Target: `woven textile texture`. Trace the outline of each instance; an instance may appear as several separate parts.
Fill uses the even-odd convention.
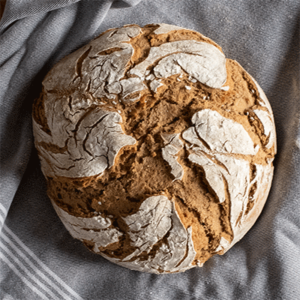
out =
[[[32,300],[38,299],[139,300],[150,299],[161,300],[220,299],[291,300],[300,299],[300,81],[300,2],[296,0],[255,0],[249,1],[235,0],[213,1],[198,0],[143,0],[101,0],[97,1],[85,0],[6,0],[1,2],[0,11],[5,6],[0,25],[0,228],[0,299],[9,300],[13,299]],[[114,265],[100,256],[90,253],[80,241],[74,240],[66,230],[56,214],[46,194],[46,187],[33,142],[31,115],[33,99],[39,95],[43,78],[55,63],[107,29],[133,23],[144,25],[151,23],[168,23],[196,30],[209,37],[222,47],[226,57],[237,60],[258,82],[265,92],[273,108],[278,138],[278,153],[274,162],[275,170],[272,188],[263,212],[254,226],[239,243],[223,256],[215,256],[201,268],[195,268],[184,273],[168,275],[156,275],[136,272]]]

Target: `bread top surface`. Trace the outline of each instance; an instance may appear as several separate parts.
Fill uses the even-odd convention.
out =
[[[49,72],[43,82],[43,92],[34,104],[33,125],[36,145],[48,186],[48,193],[59,215],[67,228],[74,237],[82,240],[88,248],[123,266],[143,271],[158,273],[183,271],[197,264],[201,265],[214,254],[223,254],[249,230],[258,216],[268,195],[273,172],[272,162],[276,151],[276,136],[272,111],[269,103],[262,90],[250,75],[236,62],[225,57],[220,47],[209,39],[194,31],[167,24],[152,24],[142,28],[136,25],[128,25],[118,29],[110,29],[86,45],[63,59]]]

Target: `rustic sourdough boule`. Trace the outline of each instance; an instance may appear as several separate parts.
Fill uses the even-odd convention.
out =
[[[225,58],[220,47],[209,39],[194,31],[167,24],[152,24],[142,28],[136,25],[128,25],[121,28],[108,30],[55,65],[43,81],[43,90],[33,107],[33,127],[36,146],[48,187],[48,194],[58,215],[72,236],[82,241],[92,251],[122,266],[135,270],[156,273],[180,272],[201,265],[215,254],[223,254],[244,236],[258,218],[268,195],[273,175],[273,161],[276,150],[276,137],[272,111],[266,96],[255,81],[237,62]]]

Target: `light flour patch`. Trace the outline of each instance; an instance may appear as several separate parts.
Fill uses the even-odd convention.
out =
[[[173,180],[182,180],[184,174],[184,170],[180,164],[177,160],[177,155],[180,150],[183,149],[183,142],[179,139],[180,134],[161,134],[161,135],[164,140],[166,146],[162,149],[162,154],[163,158],[167,161],[171,168],[171,171],[172,175],[176,178]]]
[[[137,258],[131,261],[127,261],[140,253],[141,248],[121,261],[117,259],[111,258],[105,255],[106,258],[122,266],[135,270],[159,274],[159,273],[183,271],[194,267],[193,263],[196,253],[194,249],[192,238],[192,228],[185,229],[176,211],[174,203],[164,196],[155,196],[146,199],[143,203],[138,213],[134,215],[125,218],[126,223],[129,224],[131,241],[135,245],[145,245],[144,250],[150,251],[153,245],[158,241],[159,237],[168,234],[167,243],[163,243],[156,252],[155,256],[146,260],[141,260]],[[152,232],[151,226],[158,228],[158,232]],[[157,222],[160,220],[161,224]]]
[[[263,110],[261,110],[255,109],[257,110],[253,110],[253,111],[259,119],[262,124],[264,128],[264,134],[268,137],[269,137],[268,143],[266,144],[266,148],[270,148],[274,145],[275,139],[275,135],[274,126],[271,117],[269,113]]]
[[[53,206],[64,225],[73,237],[82,241],[85,240],[95,243],[94,250],[95,252],[99,252],[99,247],[105,247],[113,243],[118,242],[120,236],[124,235],[115,228],[109,228],[111,224],[111,220],[108,218],[104,218],[100,216],[89,218],[85,218],[75,217],[69,214],[57,206],[53,200],[52,202]]]
[[[154,25],[159,25],[159,28],[158,28],[153,32],[158,35],[161,34],[167,33],[171,31],[179,30],[183,30],[184,28],[178,26],[166,24],[156,24]]]
[[[225,178],[227,182],[231,203],[231,212],[230,216],[231,224],[234,234],[236,229],[239,225],[237,223],[240,213],[246,209],[246,205],[248,200],[248,196],[247,192],[250,181],[250,164],[246,160],[238,159],[230,156],[219,154],[215,154],[217,160],[221,162],[226,168],[228,172],[220,167],[219,168]]]
[[[163,85],[160,80],[154,79],[156,80],[151,81],[150,85],[150,89],[154,92],[157,92],[157,89],[162,86],[163,86]]]
[[[154,197],[147,198],[142,204],[139,210],[136,214],[130,215],[124,218],[125,223],[128,225],[129,229],[128,233],[131,241],[131,246],[138,248],[132,254],[126,257],[123,261],[129,260],[133,257],[137,256],[141,253],[145,251],[149,252],[155,244],[165,236],[172,226],[171,222],[171,218],[172,206],[170,201],[166,197],[162,196],[152,196]]]
[[[56,153],[48,150],[36,143],[38,149],[43,162],[42,166],[44,174],[51,176],[82,177],[100,174],[106,169],[113,166],[115,158],[122,147],[135,144],[135,138],[124,134],[121,126],[122,118],[117,112],[102,111],[98,106],[87,114],[76,124],[68,123],[70,129],[62,128],[69,134],[64,143],[66,146],[66,150],[60,153]],[[40,127],[34,124],[35,131],[40,132],[35,135],[45,135]],[[60,127],[60,123],[53,122],[52,127]],[[52,138],[52,144],[55,144]],[[72,127],[75,130],[70,130]]]
[[[139,78],[133,77],[135,78],[130,78],[119,81],[122,87],[122,94],[123,98],[125,98],[129,96],[129,95],[139,91],[141,91],[145,89],[145,86],[142,80]],[[131,101],[133,101],[132,99]]]
[[[230,242],[223,237],[221,237],[219,245],[215,250],[215,252],[217,252],[221,251],[226,252],[227,250],[230,246]]]
[[[209,109],[204,109],[194,114],[192,118],[192,123],[194,124],[196,133],[198,134],[199,138],[206,142],[209,146],[210,150],[222,153],[231,153],[249,155],[255,155],[258,150],[255,146],[251,138],[247,132],[242,125],[230,119],[228,119],[222,116],[217,112]]]
[[[195,153],[189,154],[188,158],[190,161],[199,165],[204,169],[205,174],[205,178],[210,186],[216,194],[217,195],[220,202],[221,203],[225,201],[225,187],[224,185],[222,172],[219,166],[217,165],[210,159],[204,154],[201,152],[199,148],[194,148]]]
[[[159,78],[165,78],[175,74],[179,74],[185,72],[197,80],[213,88],[221,88],[226,81],[227,77],[226,64],[225,56],[219,49],[212,45],[204,42],[200,42],[191,40],[183,41],[170,42],[157,47],[152,47],[147,58],[142,62],[131,69],[129,73],[144,79],[148,66],[152,65],[155,61],[160,60],[154,69],[155,76]]]

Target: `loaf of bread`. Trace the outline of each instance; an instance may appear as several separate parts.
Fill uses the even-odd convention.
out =
[[[261,212],[268,195],[273,175],[273,161],[276,150],[276,137],[272,110],[264,93],[257,83],[236,61],[225,58],[220,46],[198,32],[167,24],[153,24],[143,27],[132,25],[107,30],[88,44],[66,57],[54,66],[43,81],[43,90],[33,106],[33,127],[36,147],[41,163],[42,170],[47,182],[48,194],[59,217],[72,236],[82,241],[88,249],[121,266],[136,270],[158,274],[180,272],[203,264],[215,254],[223,254],[242,238],[255,222]]]

